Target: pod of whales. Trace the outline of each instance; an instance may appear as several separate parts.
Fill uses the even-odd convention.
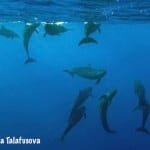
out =
[[[77,67],[70,70],[64,70],[64,72],[65,72],[72,76],[73,77],[75,75],[77,75],[83,78],[85,78],[91,80],[96,80],[96,83],[97,85],[106,74],[106,70],[101,69],[97,69],[90,66],[85,66],[83,67]]]
[[[86,108],[84,104],[89,98],[92,94],[93,88],[89,86],[87,88],[80,90],[76,98],[72,108],[67,122],[67,126],[61,136],[61,140],[63,141],[68,133],[78,124],[83,117],[86,118]],[[142,114],[141,123],[139,127],[137,129],[138,132],[142,132],[148,134],[150,133],[146,126],[150,112],[150,105],[146,97],[146,91],[144,85],[140,82],[142,81],[135,81],[134,84],[134,91],[137,97],[138,104],[133,110],[133,112],[140,110],[141,114]],[[88,66],[77,67],[67,70],[69,69],[67,69],[63,71],[67,73],[73,77],[76,75],[83,78],[96,81],[97,85],[106,74],[106,70],[92,67],[90,65],[86,65]],[[107,116],[108,109],[113,99],[117,92],[117,91],[118,90],[114,89],[109,91],[99,98],[99,114],[102,126],[105,131],[109,133],[114,133],[115,131],[110,128]],[[31,55],[29,49],[30,40],[35,32],[38,33],[37,29],[40,25],[40,23],[26,23],[25,26],[23,36],[23,42],[25,50],[27,57],[27,61],[26,59],[25,64],[32,63],[36,61],[31,57]],[[91,37],[93,33],[97,32],[101,33],[100,25],[92,22],[87,22],[89,23],[85,24],[84,31],[84,38],[79,42],[79,46],[84,44],[93,43],[98,44],[97,40]],[[53,36],[56,35],[60,35],[68,31],[68,29],[62,25],[60,25],[53,23],[46,23],[44,27],[45,32],[43,36],[49,35]],[[19,35],[15,32],[9,29],[2,25],[0,28],[0,36],[2,36],[9,39],[19,38]]]
[[[37,26],[38,28],[40,24],[38,23],[26,23],[25,25],[23,37],[23,42],[25,50],[27,57],[27,61],[26,59],[25,64],[32,63],[36,62],[35,61],[30,55],[29,48],[29,42],[34,32],[38,33],[37,28]]]
[[[117,90],[115,89],[113,89],[109,91],[102,96],[100,97],[99,102],[99,113],[101,122],[103,127],[106,132],[110,133],[114,133],[115,131],[111,129],[110,128],[108,124],[107,114],[108,108],[110,105],[112,101],[112,100],[116,94],[117,92]]]
[[[7,28],[3,25],[2,25],[0,29],[0,35],[5,37],[8,38],[12,39],[17,38],[19,38],[19,35],[13,31]]]
[[[141,110],[142,116],[142,122],[140,127],[136,129],[138,130],[136,131],[143,132],[149,134],[149,132],[145,127],[147,121],[150,113],[150,105],[146,99],[146,94],[144,86],[141,82],[142,81],[135,81],[134,84],[134,89],[135,93],[137,96],[138,100],[138,104],[133,110],[133,111],[140,110]]]

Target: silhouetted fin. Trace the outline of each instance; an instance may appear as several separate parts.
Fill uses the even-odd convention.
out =
[[[142,127],[138,128],[137,127],[136,131],[141,132],[148,134],[150,134],[150,133],[146,128]]]
[[[73,77],[74,77],[74,73],[73,72],[68,70],[64,70],[64,72],[65,72],[72,76]]]
[[[78,46],[81,46],[83,44],[87,44],[91,43],[98,44],[98,43],[94,38],[90,37],[86,37],[82,39],[81,40],[78,44]]]
[[[107,132],[113,134],[117,132],[113,130],[107,130]]]
[[[36,60],[32,58],[28,58],[25,62],[24,64],[35,63],[36,61]]]

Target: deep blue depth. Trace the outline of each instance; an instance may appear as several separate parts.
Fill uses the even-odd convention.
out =
[[[7,136],[41,137],[42,144],[37,146],[18,146],[0,145],[4,149],[17,149],[56,150],[132,150],[149,150],[150,144],[150,136],[135,131],[141,122],[141,113],[137,111],[133,113],[132,110],[137,104],[137,98],[134,92],[133,85],[134,80],[138,79],[142,81],[146,89],[148,101],[150,98],[150,48],[150,24],[130,23],[132,24],[111,24],[103,23],[101,27],[101,34],[95,33],[93,36],[99,41],[99,45],[89,44],[78,47],[79,40],[83,37],[83,23],[67,23],[66,26],[71,30],[59,36],[49,36],[43,37],[43,28],[41,24],[38,35],[35,32],[30,42],[30,52],[37,62],[34,64],[25,65],[24,63],[26,56],[23,45],[22,39],[7,39],[0,36],[0,120],[0,137]],[[87,118],[82,120],[68,135],[64,144],[59,141],[59,138],[65,128],[68,116],[75,99],[79,91],[88,86],[92,86],[94,90],[93,95],[86,103],[87,111]],[[110,125],[113,129],[118,130],[116,134],[111,135],[103,130],[99,119],[98,108],[98,98],[112,88],[117,88],[118,92],[109,109],[108,116]],[[96,85],[94,81],[90,81],[79,77],[72,77],[62,71],[68,69],[75,67],[89,65],[95,67],[102,68],[107,70],[107,74],[102,80],[100,84]],[[5,26],[15,31],[22,37],[24,23],[7,23]],[[147,122],[147,128],[150,129],[150,122]]]

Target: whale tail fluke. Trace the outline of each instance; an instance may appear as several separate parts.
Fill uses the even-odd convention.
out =
[[[112,130],[109,132],[113,134],[118,133],[116,132],[118,131]]]
[[[30,57],[23,63],[26,64],[35,63],[36,61],[36,60]]]
[[[66,69],[66,70],[63,71],[65,72],[72,76],[73,78],[74,74],[72,71]]]
[[[113,134],[117,133],[117,131],[113,130],[107,130],[108,133]]]
[[[147,129],[143,127],[140,127],[136,129],[136,131],[141,132],[143,132],[147,134],[150,134],[150,133]]]
[[[98,44],[97,40],[94,39],[94,38],[87,36],[83,38],[83,40],[82,38],[78,44],[78,46],[80,46],[84,44],[90,44],[91,43]]]

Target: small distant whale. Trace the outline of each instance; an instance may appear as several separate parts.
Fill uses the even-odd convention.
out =
[[[31,37],[34,32],[38,33],[37,28],[37,26],[38,28],[40,24],[38,23],[26,23],[24,31],[23,40],[24,45],[27,56],[27,61],[26,59],[25,64],[32,63],[36,61],[32,58],[31,57],[29,51],[29,42]]]
[[[88,87],[80,91],[76,99],[71,112],[69,119],[69,121],[71,117],[72,119],[72,115],[74,111],[74,110],[82,106],[83,103],[91,96],[92,96],[92,87]]]
[[[100,33],[101,32],[100,25],[100,24],[92,22],[87,22],[85,25],[85,29],[84,27],[86,37],[87,37],[93,33],[97,31]]]
[[[62,25],[55,24],[53,23],[54,24],[50,23],[46,23],[45,26],[45,32],[44,36],[49,35],[60,35],[60,34],[68,31],[68,29]]]
[[[78,46],[80,46],[84,44],[95,43],[93,44],[98,44],[98,43],[94,38],[90,37],[86,37],[82,39],[78,44]]]
[[[106,132],[110,133],[114,133],[116,131],[111,130],[108,124],[107,116],[107,112],[108,108],[111,103],[114,96],[116,95],[117,91],[116,89],[113,89],[111,90],[102,96],[100,97],[99,102],[99,109],[100,119],[103,127]]]
[[[13,31],[9,29],[2,25],[0,29],[0,35],[5,37],[8,38],[12,39],[17,38],[19,38],[19,35]]]
[[[64,141],[66,136],[73,128],[74,127],[78,124],[83,117],[86,118],[86,111],[85,113],[86,109],[83,105],[82,107],[80,107],[74,110],[74,111],[71,118],[70,119],[66,128],[63,133],[61,137],[61,141]]]
[[[138,100],[138,106],[136,106],[133,110],[133,111],[140,110],[141,110],[142,114],[142,123],[140,127],[136,129],[138,130],[136,131],[143,132],[148,134],[150,133],[145,127],[147,121],[150,113],[150,105],[146,99],[145,93],[145,89],[143,84],[139,81],[135,81],[134,85],[134,89],[136,96],[137,94]]]
[[[96,83],[97,85],[106,74],[106,71],[102,69],[97,69],[93,68],[90,66],[86,66],[84,67],[80,67],[74,68],[70,70],[65,70],[63,71],[69,74],[73,77],[75,75],[77,75],[83,78],[85,78],[91,80],[96,80]]]

